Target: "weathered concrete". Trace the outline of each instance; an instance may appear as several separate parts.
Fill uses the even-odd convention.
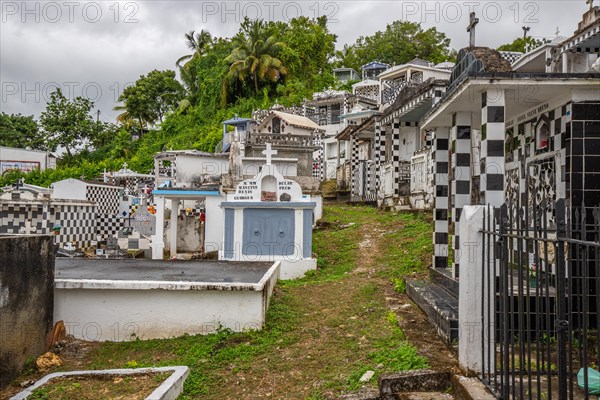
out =
[[[395,395],[404,392],[413,392],[417,391],[428,392],[443,392],[450,388],[452,376],[451,372],[443,372],[428,370],[416,370],[399,373],[382,375],[379,379],[379,386],[381,399],[393,399]]]
[[[482,257],[483,235],[480,231],[483,225],[485,206],[465,206],[461,215],[461,220],[458,234],[460,235],[460,255],[459,259],[461,275],[459,281],[459,344],[458,349],[460,366],[467,371],[481,372],[482,353],[484,346],[491,353],[494,348],[493,337],[486,337],[487,343],[482,343],[482,334],[486,326],[493,326],[493,321],[482,320],[483,309],[482,298],[486,298],[486,306],[490,308],[484,317],[494,316],[493,310],[494,304],[488,299],[494,299],[493,286],[485,288],[483,277],[484,271],[481,265],[487,265]],[[487,277],[494,271],[485,271]],[[485,293],[484,289],[488,291],[493,290],[489,293]]]
[[[54,295],[53,291],[54,271],[53,235],[0,235],[0,387],[5,385],[18,374],[27,360],[32,357],[36,357],[45,351],[45,334],[52,328]]]
[[[166,261],[137,259],[115,260],[102,260],[68,259],[56,259],[56,280],[71,279],[131,281],[164,281],[218,283],[258,283],[274,262],[230,262],[208,261]]]
[[[492,395],[482,382],[477,378],[472,378],[456,375],[452,379],[453,388],[453,392],[458,399],[467,400],[495,400],[496,396]]]
[[[49,382],[51,379],[69,376],[86,376],[93,375],[100,376],[113,375],[117,376],[126,375],[132,375],[152,373],[156,373],[173,372],[163,383],[145,398],[145,400],[173,400],[177,399],[183,389],[183,384],[189,373],[189,368],[185,366],[174,366],[172,367],[142,368],[134,369],[93,370],[74,371],[53,373],[45,376],[28,388],[10,399],[11,400],[22,400],[26,399],[38,388]]]
[[[185,334],[203,334],[215,332],[222,328],[238,331],[261,329],[264,325],[271,296],[280,274],[280,262],[270,263],[228,263],[209,261],[199,262],[171,262],[140,260],[105,260],[99,261],[72,260],[60,260],[55,283],[55,320],[63,320],[68,333],[79,339],[98,341],[126,341],[136,338],[147,339],[176,337]]]

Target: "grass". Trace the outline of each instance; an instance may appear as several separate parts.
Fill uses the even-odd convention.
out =
[[[319,399],[330,398],[363,385],[359,380],[366,370],[375,370],[375,376],[369,384],[373,386],[381,373],[428,367],[427,362],[406,339],[394,314],[388,311],[383,288],[392,284],[401,289],[407,276],[424,273],[432,253],[431,225],[426,214],[383,212],[371,207],[334,204],[325,206],[324,221],[313,235],[313,250],[318,260],[319,269],[298,280],[278,283],[267,317],[267,323],[263,330],[236,333],[223,329],[212,335],[184,336],[174,339],[103,343],[89,355],[90,367],[94,369],[182,365],[190,366],[190,374],[185,383],[182,399],[254,398],[258,397]],[[355,272],[366,267],[376,271],[374,275]]]

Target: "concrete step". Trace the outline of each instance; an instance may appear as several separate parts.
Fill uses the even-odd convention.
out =
[[[406,294],[427,314],[429,320],[436,328],[438,332],[447,343],[452,344],[458,340],[458,298],[454,296],[448,291],[441,286],[431,281],[413,280],[407,282]]]
[[[454,297],[458,298],[459,294],[459,280],[452,277],[452,268],[430,268],[429,273],[431,281],[435,283],[440,286],[447,291]]]
[[[404,393],[396,395],[398,400],[453,400],[456,398],[452,395],[447,393],[431,392],[412,392],[410,393]]]

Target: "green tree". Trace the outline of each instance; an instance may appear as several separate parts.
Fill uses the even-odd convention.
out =
[[[206,54],[210,49],[213,42],[213,38],[208,31],[202,30],[199,32],[191,31],[185,34],[187,47],[194,52],[192,53],[181,57],[175,62],[179,70],[181,79],[188,93],[188,101],[191,103],[198,90],[197,73],[196,63],[191,62]]]
[[[63,146],[69,158],[73,156],[72,151],[75,147],[83,143],[88,140],[92,140],[95,132],[95,123],[90,113],[94,105],[91,100],[81,97],[77,97],[72,100],[67,99],[62,93],[60,89],[56,89],[52,94],[45,111],[41,113],[40,124],[43,129],[44,137],[48,150],[55,151],[59,146]]]
[[[249,77],[252,81],[255,89],[255,94],[259,94],[259,85],[260,81],[277,82],[288,73],[287,69],[277,55],[283,49],[285,45],[279,41],[273,30],[262,20],[256,20],[252,21],[247,18],[241,24],[240,32],[232,39],[236,49],[224,60],[230,65],[229,75],[245,82]]]
[[[176,62],[176,66],[181,68],[185,67],[192,58],[197,57],[203,55],[210,46],[213,40],[211,35],[210,35],[209,31],[202,30],[199,32],[191,31],[185,34],[186,42],[189,49],[193,51],[192,54],[181,56]],[[180,64],[184,63],[183,66]]]
[[[329,32],[327,25],[327,18],[324,16],[313,20],[303,16],[291,20],[280,28],[280,41],[285,44],[280,53],[280,59],[289,71],[285,81],[292,79],[299,80],[309,88],[319,90],[323,89],[322,83],[323,75],[331,75],[331,61],[335,54],[336,35]]]
[[[385,27],[385,31],[379,31],[370,36],[359,37],[354,45],[344,51],[341,62],[344,66],[353,68],[358,71],[363,64],[376,60],[393,65],[406,63],[417,57],[436,63],[442,62],[451,59],[453,54],[449,47],[450,39],[443,33],[434,28],[423,30],[420,24],[407,21],[395,21]]]
[[[528,49],[533,49],[540,46],[546,42],[536,39],[532,37],[521,37],[516,39],[511,43],[505,44],[498,47],[497,51],[508,51],[526,53]]]
[[[140,127],[140,133],[143,134],[143,127],[157,123],[162,121],[166,113],[174,109],[183,97],[184,90],[182,86],[175,78],[175,72],[171,70],[162,71],[154,70],[146,75],[142,75],[133,85],[126,88],[118,99],[124,104],[114,108],[118,110],[124,110],[128,114],[123,113],[117,117],[118,121],[125,122],[132,119],[137,119]]]
[[[12,114],[0,113],[0,146],[37,149],[44,149],[44,139],[39,133],[38,123],[33,116],[24,116],[20,114]]]

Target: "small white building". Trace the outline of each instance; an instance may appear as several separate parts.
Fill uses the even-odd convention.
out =
[[[55,199],[83,200],[97,203],[97,213],[102,214],[118,215],[121,198],[124,188],[107,183],[96,181],[91,181],[71,178],[52,183],[53,191],[52,198]]]
[[[0,146],[0,174],[1,174],[9,170],[19,170],[25,172],[30,172],[36,170],[40,171],[51,168],[55,168],[57,159],[53,154],[43,151],[6,147]]]

